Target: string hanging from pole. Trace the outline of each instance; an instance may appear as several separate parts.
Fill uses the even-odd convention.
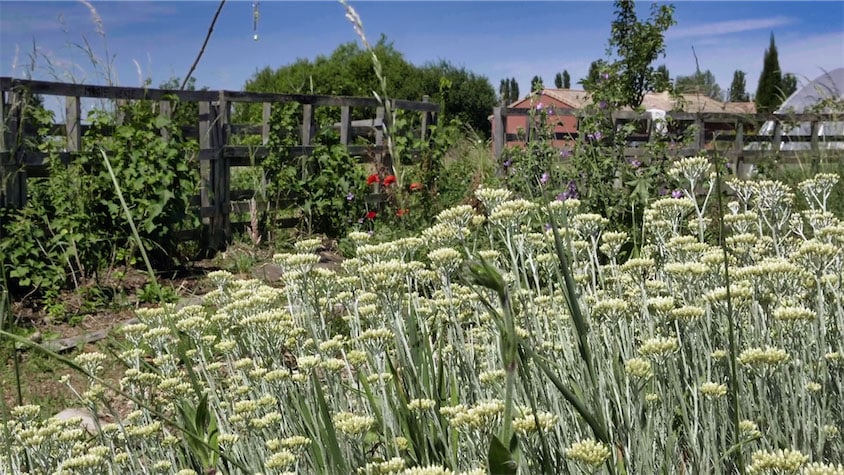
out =
[[[253,12],[253,40],[258,42],[259,37],[257,32],[259,16],[260,15],[259,8],[259,2],[254,0],[252,4]]]

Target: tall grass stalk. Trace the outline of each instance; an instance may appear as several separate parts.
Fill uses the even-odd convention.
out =
[[[729,383],[730,413],[732,425],[732,441],[738,447],[736,451],[730,451],[732,461],[739,473],[744,475],[745,471],[744,459],[741,452],[741,441],[739,395],[741,387],[737,367],[739,356],[735,332],[736,326],[732,296],[730,268],[730,251],[727,243],[724,222],[724,214],[726,210],[723,204],[722,174],[721,165],[717,157],[713,160],[716,176],[716,196],[718,207],[718,242],[722,248],[726,297],[726,312],[728,328],[728,337],[730,358],[729,363]]]
[[[136,243],[137,244],[143,260],[145,264],[150,282],[158,289],[157,277],[149,259],[143,242],[141,239],[133,220],[131,211],[128,206],[125,200],[118,180],[115,174],[105,150],[100,149],[100,152],[108,171],[110,177],[115,188],[115,191],[121,204],[124,214],[129,225]]]

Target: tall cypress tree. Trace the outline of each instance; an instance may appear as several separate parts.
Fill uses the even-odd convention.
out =
[[[782,75],[779,64],[777,51],[773,33],[770,38],[770,46],[765,50],[763,69],[759,79],[755,100],[756,107],[758,112],[772,112],[777,109],[781,103],[782,79]]]
[[[745,73],[740,70],[735,70],[729,93],[729,100],[732,102],[747,102],[749,98],[746,91],[746,84]]]
[[[509,79],[503,79],[500,81],[499,92],[499,96],[501,101],[503,105],[507,105],[511,102],[510,91],[510,83]]]
[[[565,89],[570,89],[571,87],[571,78],[569,72],[565,69],[562,74],[562,78],[563,86],[561,86]]]
[[[519,87],[518,83],[515,78],[511,78],[510,80],[510,84],[509,88],[510,92],[510,97],[512,101],[518,101],[520,98]]]
[[[544,84],[542,78],[537,75],[532,78],[531,83],[531,92],[535,92],[540,91],[544,88]]]

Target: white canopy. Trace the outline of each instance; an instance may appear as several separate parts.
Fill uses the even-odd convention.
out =
[[[785,114],[792,113],[815,112],[821,113],[840,112],[826,108],[818,110],[811,109],[824,99],[839,99],[844,100],[844,68],[838,68],[821,75],[792,94],[776,112]],[[802,122],[791,127],[783,127],[782,132],[784,139],[781,145],[781,150],[810,150],[810,143],[806,141],[787,141],[785,136],[811,136],[811,124],[807,122]],[[844,149],[844,142],[832,140],[826,141],[825,136],[844,136],[844,122],[838,121],[821,122],[819,133],[819,145],[821,149]],[[768,121],[760,128],[759,135],[773,135],[774,121]]]

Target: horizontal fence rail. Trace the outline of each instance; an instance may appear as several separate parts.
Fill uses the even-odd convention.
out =
[[[830,122],[844,123],[844,113],[767,113],[741,114],[725,112],[694,112],[666,111],[665,120],[683,127],[695,126],[695,136],[689,145],[672,151],[677,156],[685,156],[716,151],[734,162],[753,163],[761,157],[773,157],[786,162],[795,161],[805,157],[807,153],[826,153],[832,156],[844,157],[844,135],[831,135],[823,132],[822,124]],[[530,109],[519,108],[496,107],[493,111],[493,152],[499,159],[507,146],[528,142],[539,133],[531,118],[535,113]],[[650,152],[640,144],[661,140],[660,134],[656,130],[657,125],[651,114],[632,111],[616,111],[611,114],[615,125],[632,122],[641,124],[644,133],[634,133],[626,138],[625,156],[631,158],[640,157]],[[552,131],[554,117],[574,117],[579,120],[585,114],[582,110],[557,108],[547,116]],[[553,132],[553,140],[573,144],[584,139],[577,131],[565,132]],[[526,125],[519,134],[507,133],[507,122],[510,117],[519,118],[519,125]],[[808,143],[806,150],[783,150],[783,145],[790,143]],[[803,124],[809,124],[809,134],[785,133]],[[761,134],[757,131],[768,121],[773,123],[771,134]],[[823,147],[832,142],[836,147]]]
[[[317,148],[313,141],[317,131],[314,118],[316,107],[340,107],[340,121],[332,125],[339,133],[340,142],[359,163],[371,162],[378,168],[389,160],[384,140],[385,108],[376,98],[362,97],[245,92],[241,91],[187,91],[61,83],[0,77],[0,179],[4,182],[0,189],[0,205],[22,208],[27,200],[26,182],[28,178],[49,176],[49,157],[43,153],[24,149],[20,144],[39,132],[24,120],[12,105],[21,94],[58,98],[64,107],[64,122],[51,124],[48,134],[61,137],[65,147],[55,158],[68,165],[82,149],[82,140],[90,126],[83,122],[81,100],[106,100],[116,107],[134,101],[157,101],[159,115],[172,118],[173,101],[198,104],[198,114],[194,124],[180,127],[184,136],[195,138],[199,145],[198,157],[200,181],[200,193],[193,201],[204,227],[202,247],[214,251],[223,249],[231,236],[231,215],[249,211],[250,190],[231,190],[231,167],[259,166],[270,153],[271,115],[273,105],[296,104],[301,107],[302,122],[298,129],[297,144],[285,151],[291,156],[308,156]],[[420,114],[419,138],[425,139],[441,107],[425,98],[421,101],[390,100],[392,109]],[[233,104],[262,104],[262,119],[260,124],[235,124],[231,121]],[[253,146],[235,145],[230,140],[237,135],[261,135],[261,145]],[[366,120],[351,120],[353,109],[375,110],[375,118]],[[357,137],[367,137],[371,143],[364,145],[353,143]],[[375,193],[368,200],[377,202],[382,195]],[[122,121],[118,111],[116,123]]]

